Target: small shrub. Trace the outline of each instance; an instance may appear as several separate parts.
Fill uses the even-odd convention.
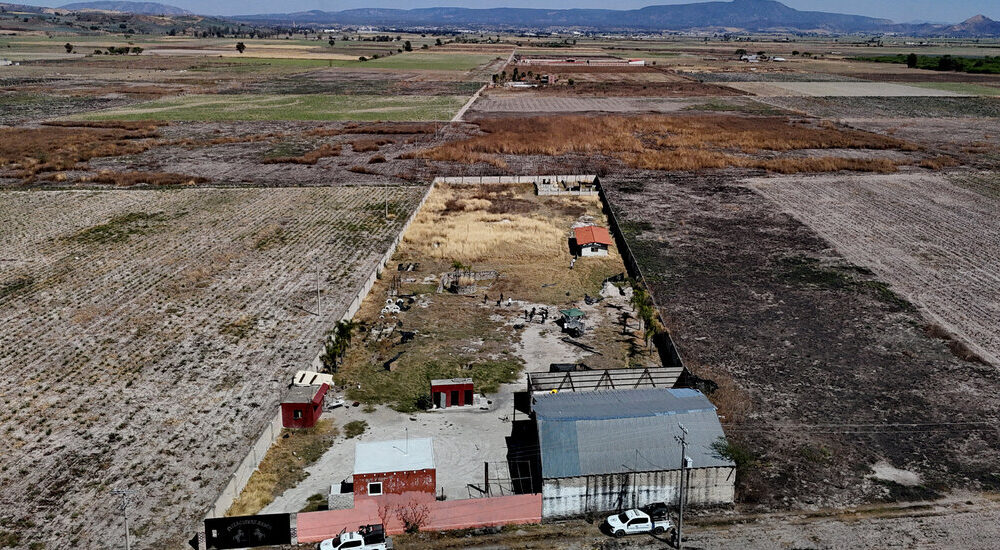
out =
[[[363,420],[356,420],[347,423],[344,427],[345,437],[349,439],[362,435],[366,430],[368,426],[367,422]]]

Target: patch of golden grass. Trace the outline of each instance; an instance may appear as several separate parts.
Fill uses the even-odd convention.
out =
[[[938,156],[921,160],[918,166],[925,168],[935,170],[947,167],[952,167],[958,165],[959,161],[953,157],[945,155],[938,155]]]
[[[388,139],[359,139],[349,142],[354,152],[367,152],[378,151],[381,146],[383,145],[395,143],[394,140]]]
[[[834,157],[794,159],[747,159],[744,155],[766,151],[788,151],[806,149],[865,149],[914,151],[916,146],[903,140],[862,131],[838,128],[828,123],[818,125],[794,122],[782,117],[741,117],[725,115],[648,115],[644,116],[563,116],[485,120],[479,123],[483,134],[413,153],[410,157],[441,161],[468,163],[488,163],[499,168],[508,167],[500,155],[535,155],[596,154],[616,156],[632,167],[662,170],[693,170],[730,167],[757,167],[784,173],[839,170],[895,171],[895,164],[885,159],[864,160],[840,159]]]
[[[502,190],[476,189],[476,196],[470,196],[469,190],[441,184],[431,195],[404,237],[404,241],[420,255],[443,260],[458,260],[464,263],[476,263],[499,260],[507,262],[549,259],[560,256],[567,246],[568,225],[563,226],[551,218],[516,212],[492,213],[488,210],[493,206],[490,196],[499,201],[505,199]]]
[[[316,426],[308,429],[284,430],[282,435],[268,451],[255,472],[251,476],[245,488],[226,513],[227,516],[248,515],[257,513],[274,500],[277,495],[294,486],[306,477],[305,467],[315,462],[332,444],[338,432],[332,421],[324,419],[317,422]]]

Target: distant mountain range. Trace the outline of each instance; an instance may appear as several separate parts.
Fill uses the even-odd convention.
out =
[[[236,20],[252,22],[388,26],[405,27],[534,28],[579,28],[605,30],[627,29],[644,30],[728,29],[737,30],[812,30],[836,32],[876,31],[892,24],[890,20],[861,16],[796,10],[774,0],[734,0],[730,2],[706,2],[687,4],[651,6],[635,10],[494,8],[490,9],[447,8],[396,9],[364,8],[334,12],[312,11],[284,14],[233,16]]]
[[[571,29],[595,31],[677,31],[698,30],[719,32],[738,31],[772,31],[838,33],[896,33],[913,36],[984,37],[1000,36],[1000,23],[980,14],[957,24],[914,23],[898,24],[886,19],[826,12],[796,10],[774,0],[733,0],[650,6],[634,10],[497,8],[481,9],[445,7],[410,9],[363,8],[329,12],[317,10],[300,12],[231,16],[222,19],[256,24],[320,26],[332,25],[404,28],[499,30],[538,30]],[[59,9],[115,11],[141,15],[188,16],[191,12],[174,6],[152,2],[95,1],[66,4]],[[40,11],[52,9],[1,4],[8,11]]]
[[[59,7],[61,9],[79,11],[88,10],[111,11],[129,13],[141,15],[165,15],[169,16],[192,15],[190,11],[174,6],[159,3],[151,2],[107,1],[95,1],[91,2],[80,2],[67,4]]]

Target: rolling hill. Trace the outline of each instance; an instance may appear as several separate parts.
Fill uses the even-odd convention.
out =
[[[91,2],[80,2],[67,4],[59,7],[62,9],[78,11],[88,10],[109,11],[119,12],[143,15],[166,15],[170,16],[183,15],[192,15],[192,12],[174,6],[152,2],[108,1],[95,1]]]
[[[276,23],[291,22],[301,23],[415,27],[534,28],[571,27],[597,29],[683,30],[690,29],[796,30],[818,30],[834,32],[874,31],[892,25],[889,20],[853,15],[796,10],[774,0],[734,0],[730,2],[706,2],[687,4],[653,6],[632,10],[588,9],[544,9],[510,8],[477,9],[444,7],[403,10],[397,9],[363,8],[334,12],[314,11],[280,14],[237,16],[232,18],[243,21]]]

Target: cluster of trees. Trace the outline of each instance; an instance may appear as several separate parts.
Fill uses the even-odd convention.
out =
[[[108,47],[103,51],[99,49],[94,49],[94,55],[100,55],[104,54],[111,55],[125,55],[130,54],[139,55],[144,51],[142,47],[135,46],[129,47],[130,46],[117,47],[111,46],[113,47]],[[71,44],[67,43],[66,46],[67,52],[71,52],[73,47]]]
[[[341,320],[336,325],[334,329],[328,332],[324,344],[324,351],[320,358],[325,370],[331,373],[336,373],[343,358],[350,346],[354,331],[358,328],[359,324],[352,320]]]
[[[904,63],[910,68],[940,71],[947,71],[983,74],[1000,74],[1000,56],[971,57],[946,55],[918,55],[914,53],[906,55],[872,56],[858,57],[857,60],[890,63]]]

